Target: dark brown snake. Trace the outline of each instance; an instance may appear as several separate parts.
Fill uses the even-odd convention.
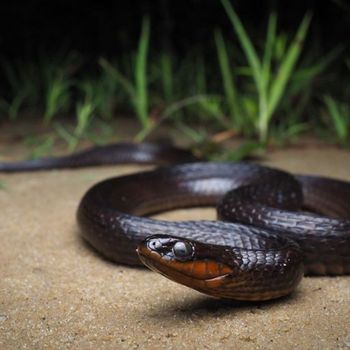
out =
[[[174,148],[149,144],[119,144],[111,146],[96,148],[66,157],[11,163],[0,163],[0,171],[22,171],[121,163],[158,163],[191,162],[109,179],[98,183],[88,190],[80,202],[77,216],[83,237],[99,252],[115,262],[132,265],[144,264],[171,279],[204,293],[217,297],[244,300],[265,300],[287,295],[295,289],[303,274],[326,275],[350,274],[350,182],[314,176],[294,176],[282,171],[250,163],[193,162],[194,158],[190,152]],[[219,221],[160,221],[143,216],[180,207],[217,206]]]

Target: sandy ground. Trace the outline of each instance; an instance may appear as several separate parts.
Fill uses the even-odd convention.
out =
[[[304,278],[296,292],[290,297],[278,301],[254,304],[226,302],[210,298],[177,284],[145,269],[130,268],[108,262],[95,253],[81,240],[75,218],[75,211],[82,195],[92,184],[107,177],[139,171],[140,167],[121,166],[117,167],[91,168],[75,171],[54,171],[26,174],[0,175],[0,179],[6,187],[0,191],[0,277],[0,349],[212,349],[216,348],[237,349],[350,349],[350,277]],[[310,173],[328,175],[350,180],[350,153],[338,150],[309,148],[271,153],[265,163],[298,173]],[[213,209],[194,209],[168,213],[162,218],[215,218]]]

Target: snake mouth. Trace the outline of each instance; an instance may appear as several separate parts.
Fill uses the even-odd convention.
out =
[[[152,270],[161,274],[171,280],[216,298],[232,299],[250,301],[257,301],[275,299],[290,294],[299,282],[302,275],[302,264],[294,271],[288,272],[289,267],[285,266],[283,272],[279,272],[280,280],[276,281],[276,272],[265,269],[263,272],[259,270],[243,271],[225,263],[222,250],[219,262],[214,257],[219,253],[218,249],[222,247],[212,245],[210,249],[206,248],[204,244],[199,242],[172,236],[160,235],[155,235],[147,238],[137,247],[137,252],[142,263]],[[256,278],[258,272],[260,279]]]
[[[226,278],[232,272],[231,268],[211,260],[203,260],[177,261],[173,259],[166,258],[157,252],[149,249],[147,242],[143,242],[137,247],[137,252],[142,263],[150,269],[161,274],[171,280],[215,297],[220,297],[219,291],[221,286],[225,283]]]

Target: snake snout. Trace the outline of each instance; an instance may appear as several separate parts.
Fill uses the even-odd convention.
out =
[[[150,256],[154,256],[158,255],[162,259],[166,260],[187,261],[192,259],[195,250],[193,244],[188,240],[183,239],[172,236],[164,235],[154,235],[147,238],[138,246],[137,251],[139,255],[145,254]]]
[[[210,250],[205,252],[205,245],[196,241],[170,236],[157,235],[146,238],[138,247],[137,251],[141,260],[146,266],[172,280],[182,284],[210,294],[211,284],[214,280],[216,285],[229,274],[233,271],[229,266],[217,261],[213,258]]]

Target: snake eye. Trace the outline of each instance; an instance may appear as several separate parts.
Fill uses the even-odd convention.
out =
[[[176,242],[172,249],[174,256],[179,260],[183,261],[188,259],[192,257],[193,249],[192,245],[191,244],[187,242],[183,242],[179,241],[180,242]]]

